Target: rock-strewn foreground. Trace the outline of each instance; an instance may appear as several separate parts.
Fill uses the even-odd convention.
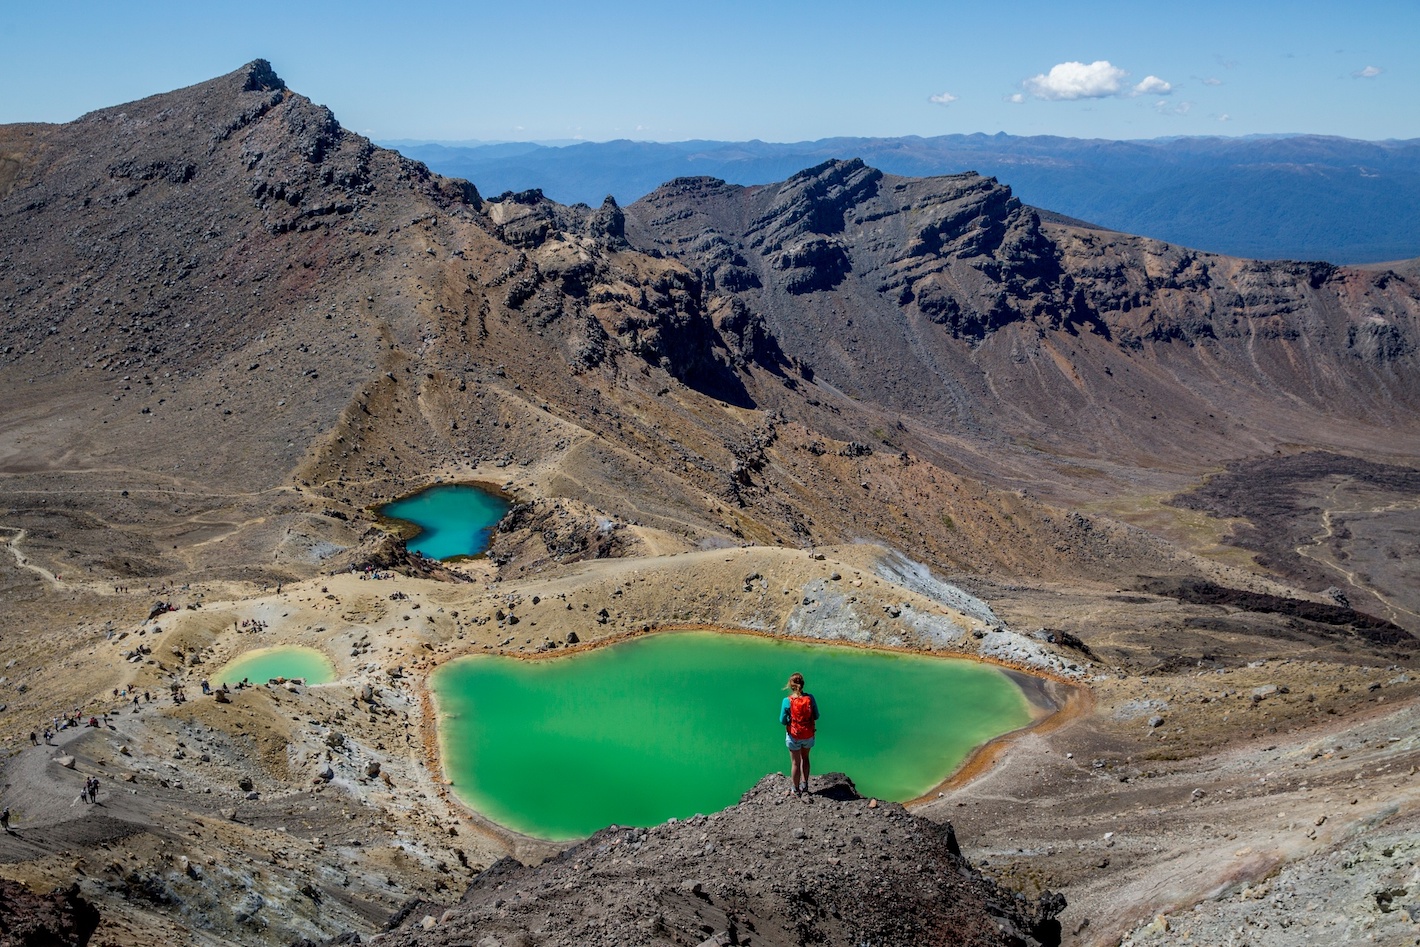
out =
[[[764,945],[863,944],[1023,945],[1058,942],[1057,915],[1065,899],[1050,894],[1028,904],[975,873],[962,855],[950,825],[915,817],[901,806],[861,797],[843,773],[814,778],[807,796],[786,796],[787,780],[780,775],[766,776],[732,808],[644,829],[608,827],[533,869],[505,859],[476,878],[458,904],[409,904],[402,928],[381,943],[432,947],[465,943],[516,943],[524,937],[549,945],[674,944]]]
[[[560,207],[534,191],[490,197],[353,135],[259,61],[211,81],[52,125],[0,126],[0,796],[13,830],[0,836],[0,876],[68,906],[74,943],[99,911],[91,943],[285,944],[378,934],[407,903],[453,905],[479,874],[509,855],[532,866],[560,849],[489,825],[455,796],[441,773],[427,674],[453,656],[491,652],[546,658],[640,634],[693,626],[976,657],[1049,680],[1028,688],[1043,721],[988,751],[901,816],[863,815],[928,847],[951,820],[969,860],[1026,903],[1063,890],[1062,944],[1107,944],[1184,933],[1195,943],[1295,944],[1298,933],[1410,943],[1420,892],[1411,864],[1417,816],[1417,472],[1420,468],[1420,290],[1415,262],[1371,269],[1235,260],[1098,230],[1022,205],[1002,183],[970,174],[914,181],[835,161],[761,188],[682,178],[629,207]],[[728,931],[730,894],[755,902],[736,938],[811,936],[929,929],[941,910],[960,911],[960,931],[998,932],[984,881],[902,862],[880,833],[829,857],[908,873],[896,887],[833,887],[841,918],[819,916],[772,886],[791,866],[748,844],[754,878],[667,878],[634,857],[690,830],[681,825],[591,859],[638,882],[625,901],[672,918],[658,891],[692,912],[665,939]],[[516,501],[485,558],[435,567],[409,556],[374,511],[384,501],[442,479],[492,483]],[[540,942],[580,930],[596,890],[556,859],[542,873],[503,865],[529,895],[555,873],[567,910],[542,927],[509,928],[511,897],[479,923],[392,935]],[[330,685],[259,684],[219,701],[200,690],[236,654],[279,643],[321,648],[339,675]],[[800,842],[836,836],[860,803],[766,801],[702,826],[705,845],[745,813],[805,813]],[[100,723],[38,736],[75,707]],[[962,897],[916,897],[946,877]],[[88,777],[101,781],[97,804],[77,798]]]

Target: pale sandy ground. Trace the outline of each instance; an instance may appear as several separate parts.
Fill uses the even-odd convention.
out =
[[[368,936],[406,897],[454,897],[472,873],[508,852],[534,862],[555,848],[487,825],[450,793],[438,766],[433,704],[423,684],[430,670],[460,654],[494,651],[525,656],[560,654],[571,631],[583,647],[657,629],[706,626],[979,656],[1088,685],[1077,715],[1007,741],[919,811],[955,822],[967,855],[1028,893],[1045,885],[1066,891],[1065,943],[1296,943],[1300,931],[1326,942],[1412,943],[1420,889],[1413,867],[1420,750],[1413,686],[1399,669],[1285,663],[1129,680],[1006,626],[986,604],[922,575],[878,546],[860,545],[810,551],[739,547],[585,563],[513,582],[495,582],[487,562],[464,563],[467,584],[337,575],[236,596],[237,584],[175,592],[175,603],[203,602],[140,625],[88,626],[66,658],[63,675],[9,698],[11,756],[4,764],[3,802],[11,806],[18,834],[0,839],[0,872],[41,888],[78,878],[106,915],[96,944],[121,944],[164,933],[202,943],[283,943],[355,928]],[[333,659],[339,680],[323,686],[258,687],[236,692],[228,705],[200,695],[199,682],[246,649],[289,644],[318,647]],[[106,728],[63,731],[57,741],[76,760],[73,771],[52,761],[62,749],[28,747],[27,730],[68,703],[119,710]],[[89,772],[103,778],[101,805],[72,804]],[[155,696],[136,713],[110,695],[125,685]],[[1290,690],[1253,704],[1251,688],[1287,682]],[[183,683],[190,700],[176,705],[165,695],[170,682]],[[6,657],[24,670],[24,650],[6,641]],[[134,662],[122,657],[142,642],[152,650]],[[1308,691],[1346,690],[1308,703]],[[239,630],[244,619],[266,624],[259,632]],[[67,587],[44,574],[54,593]]]
[[[1169,943],[1283,945],[1290,944],[1415,943],[1420,935],[1420,834],[1420,709],[1412,697],[1400,706],[1381,705],[1298,732],[1240,741],[1235,746],[1184,761],[1119,760],[1119,746],[1103,747],[1089,717],[1050,734],[1024,736],[1012,744],[993,769],[921,810],[954,821],[965,849],[989,871],[1020,882],[1062,877],[1070,906],[1062,917],[1066,944]],[[1121,705],[1101,702],[1095,713],[1106,716]]]

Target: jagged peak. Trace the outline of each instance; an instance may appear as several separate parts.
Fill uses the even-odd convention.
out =
[[[865,169],[881,175],[876,169],[870,169],[861,158],[841,159],[833,158],[794,174],[785,181],[785,185],[795,184],[822,177],[845,178]]]
[[[151,109],[156,112],[174,108],[192,107],[195,102],[206,100],[204,111],[222,113],[229,109],[245,112],[251,109],[252,100],[266,100],[268,106],[289,97],[289,88],[267,59],[256,59],[235,70],[182,88],[163,91],[135,100],[89,112],[76,119],[77,123],[109,121],[127,116],[138,110]]]
[[[497,196],[489,199],[494,203],[506,203],[533,207],[538,205],[555,203],[546,198],[541,188],[532,188],[520,191],[505,191]]]
[[[701,176],[679,176],[661,185],[655,191],[641,199],[653,201],[659,198],[668,198],[694,194],[699,195],[709,195],[717,192],[742,190],[744,186],[728,184],[724,179],[711,176],[699,175]]]
[[[269,61],[259,57],[238,70],[236,74],[244,78],[243,91],[268,91],[283,90],[287,88],[286,83],[277,74]]]
[[[779,186],[769,206],[750,228],[750,232],[763,231],[769,234],[765,244],[768,249],[777,249],[789,241],[806,233],[829,235],[843,231],[845,218],[851,208],[873,197],[883,176],[882,172],[868,166],[858,157],[850,160],[831,159],[792,176]]]

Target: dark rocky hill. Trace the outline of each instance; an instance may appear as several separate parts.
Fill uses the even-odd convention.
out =
[[[197,574],[278,579],[316,567],[324,550],[352,548],[369,504],[428,480],[430,470],[570,463],[557,488],[623,522],[650,524],[703,541],[830,541],[861,533],[881,499],[858,490],[806,496],[804,481],[874,478],[902,496],[918,488],[893,483],[904,445],[876,458],[867,447],[840,454],[879,423],[873,407],[825,406],[781,366],[807,357],[780,353],[757,311],[724,309],[729,300],[678,260],[633,249],[620,207],[565,208],[532,191],[485,201],[468,182],[446,180],[341,128],[328,111],[286,88],[266,63],[260,62],[208,83],[94,113],[67,125],[0,128],[6,175],[0,209],[0,382],[14,523],[78,567],[155,580]],[[950,559],[983,554],[1024,564],[1065,539],[1058,524],[1014,544],[979,545],[963,508],[948,531],[934,512],[919,532],[956,548]],[[1021,504],[972,489],[972,504]]]
[[[421,903],[407,906],[402,926],[381,942],[404,947],[437,947],[486,942],[512,943],[529,936],[542,945],[754,945],[776,947],[811,944],[970,945],[1013,947],[1059,943],[1063,897],[1050,892],[1029,901],[1014,897],[977,873],[962,855],[951,826],[915,817],[900,806],[862,798],[842,773],[814,779],[810,795],[786,796],[783,776],[766,776],[730,809],[644,829],[608,827],[535,868],[505,858],[477,877],[456,905]]]
[[[7,158],[0,217],[7,252],[0,266],[0,350],[11,406],[68,404],[84,427],[108,428],[100,449],[90,434],[77,436],[119,463],[183,454],[200,437],[203,455],[174,470],[207,481],[269,487],[271,470],[288,472],[305,452],[311,437],[348,404],[385,347],[367,301],[401,264],[383,259],[389,236],[408,224],[411,208],[468,213],[478,205],[472,187],[435,178],[420,166],[342,130],[329,111],[288,90],[267,64],[260,61],[221,79],[84,116],[68,125],[0,128],[0,150]],[[413,302],[402,298],[384,307],[386,321],[397,323]]]
[[[1047,444],[1056,452],[1175,460],[1283,440],[1301,442],[1345,416],[1347,427],[1408,430],[1416,413],[1420,287],[1415,268],[1373,270],[1231,259],[1052,219],[1019,202],[1008,187],[974,174],[921,179],[891,177],[855,161],[830,161],[775,185],[745,188],[706,178],[678,178],[627,209],[627,233],[632,241],[692,265],[730,323],[761,326],[752,356],[770,369],[800,372],[864,401],[928,421],[934,427]]]
[[[831,542],[876,535],[920,557],[976,569],[1107,578],[1151,569],[1162,555],[1153,539],[1131,531],[1085,530],[1019,491],[1060,504],[1178,491],[1224,463],[1304,446],[1358,454],[1416,443],[1417,282],[1414,267],[1376,270],[1234,260],[1043,217],[988,177],[895,178],[856,162],[829,161],[773,186],[744,188],[705,178],[677,179],[631,207],[562,207],[533,190],[491,198],[352,134],[259,62],[208,83],[90,114],[68,125],[1,128],[0,392],[14,522],[82,568],[153,578],[194,574],[292,578],[354,544],[367,505],[426,481],[431,471],[551,469],[538,491],[700,542]]]
[[[489,198],[352,134],[259,62],[208,83],[93,113],[67,125],[0,128],[4,199],[0,201],[0,381],[14,522],[79,567],[146,579],[208,574],[295,578],[356,541],[366,506],[428,480],[431,470],[550,468],[551,496],[702,542],[833,542],[876,535],[925,559],[1017,574],[1110,577],[1154,570],[1162,555],[1153,539],[1131,531],[1086,530],[1023,494],[1065,504],[1179,491],[1221,464],[1302,446],[1360,454],[1416,442],[1416,272],[1238,261],[1081,226],[1035,211],[988,177],[895,178],[856,162],[830,161],[773,186],[744,188],[705,178],[677,179],[631,207],[563,207],[533,190]],[[505,556],[523,566],[542,555],[534,544]]]

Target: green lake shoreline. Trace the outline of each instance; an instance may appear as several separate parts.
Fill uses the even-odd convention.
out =
[[[803,664],[811,692],[824,687],[826,740],[814,751],[814,772],[845,771],[865,794],[906,802],[920,800],[985,755],[988,748],[1037,725],[1064,707],[1059,682],[970,656],[781,637],[746,630],[695,628],[642,632],[539,655],[472,654],[449,660],[431,672],[426,681],[432,704],[439,769],[453,795],[495,834],[540,845],[583,837],[608,824],[651,824],[731,805],[766,772],[788,771],[782,729],[768,717],[782,695],[783,677]],[[549,790],[541,781],[550,756],[578,788]],[[670,754],[635,742],[655,743],[669,725]],[[584,661],[609,653],[592,666],[573,668],[557,659]],[[597,725],[599,699],[616,708]],[[619,650],[678,640],[675,646],[654,645],[644,654]],[[707,649],[691,661],[674,652]],[[513,715],[506,723],[492,719],[500,711]],[[906,742],[900,751],[889,746],[895,738]],[[697,693],[697,685],[714,688],[714,694]],[[582,670],[588,681],[570,684]],[[596,680],[621,676],[623,684]],[[538,680],[552,689],[536,693]],[[486,726],[470,723],[483,713]]]
[[[337,679],[333,661],[320,649],[302,646],[282,645],[254,648],[241,652],[228,661],[216,672],[208,676],[209,683],[216,688],[224,684],[235,685],[246,678],[253,684],[264,684],[273,679],[279,678],[304,680],[308,684],[315,685],[329,683]]]

